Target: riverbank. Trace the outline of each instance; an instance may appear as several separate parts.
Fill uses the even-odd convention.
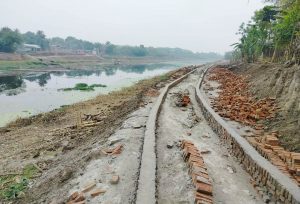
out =
[[[198,62],[203,63],[216,60],[217,59],[200,59],[196,58],[190,59],[183,58],[181,59],[177,58],[157,57],[138,57],[116,56],[115,57],[109,56],[80,55],[58,55],[42,56],[11,54],[6,54],[0,53],[0,76],[15,75],[19,75],[27,73],[44,72],[56,71],[81,70],[101,70],[124,66],[135,65],[143,65],[161,63],[172,63],[176,62],[183,66],[192,62]]]
[[[117,66],[113,68],[109,68],[102,70],[81,70],[55,71],[49,71],[46,73],[33,73],[27,72],[23,75],[11,76],[0,76],[0,127],[4,126],[7,123],[20,117],[27,117],[41,113],[50,111],[56,108],[60,108],[62,106],[73,104],[80,101],[91,99],[101,94],[106,94],[112,91],[116,91],[122,88],[130,86],[140,80],[147,79],[156,76],[164,74],[172,70],[178,69],[181,66],[169,64],[153,64],[149,65],[139,65]],[[84,83],[90,85],[99,83],[105,85],[105,87],[97,87],[90,91],[81,91],[77,90],[69,91],[62,91],[65,89],[69,89],[76,86],[79,83]],[[43,98],[43,102],[39,101]]]
[[[0,200],[11,199],[16,195],[23,199],[16,200],[21,203],[29,203],[44,194],[59,186],[62,181],[70,179],[77,170],[84,167],[90,156],[92,144],[103,142],[125,118],[128,114],[139,107],[151,102],[146,98],[158,95],[158,90],[171,80],[179,77],[191,70],[191,67],[169,72],[168,74],[150,79],[141,81],[135,85],[106,95],[102,95],[90,100],[61,108],[50,112],[41,114],[24,119],[20,119],[11,123],[4,128],[0,128],[0,159],[1,163],[0,176]],[[28,194],[22,193],[30,183],[31,187]],[[17,193],[11,192],[12,187],[17,189]]]

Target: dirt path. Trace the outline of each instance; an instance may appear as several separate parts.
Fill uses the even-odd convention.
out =
[[[120,155],[104,155],[103,153],[99,154],[99,158],[91,161],[86,168],[78,176],[64,186],[72,186],[68,193],[71,194],[74,192],[83,190],[85,186],[91,183],[95,183],[96,187],[93,188],[107,191],[101,196],[92,197],[89,193],[93,191],[91,191],[85,194],[87,203],[93,204],[104,203],[102,204],[134,203],[140,163],[141,149],[143,142],[146,121],[152,105],[152,102],[146,106],[141,108],[129,115],[120,128],[117,129],[114,134],[111,135],[106,143],[97,147],[93,151],[98,153],[104,150],[122,145],[122,151]],[[119,180],[117,184],[111,183],[112,177],[114,176],[118,176]]]
[[[232,204],[249,203],[262,203],[250,183],[250,177],[235,160],[231,157],[226,148],[222,145],[217,136],[208,125],[202,115],[201,111],[195,100],[193,85],[194,87],[197,82],[199,77],[198,73],[190,75],[189,78],[170,90],[162,109],[158,123],[159,127],[157,131],[157,179],[158,203],[193,203],[194,195],[194,188],[188,173],[188,169],[182,158],[180,149],[176,144],[181,139],[186,139],[192,141],[197,146],[200,151],[208,150],[210,152],[203,155],[205,161],[208,169],[209,176],[211,177],[213,186],[213,197],[215,203],[228,203]],[[193,105],[186,107],[179,107],[175,106],[176,94],[180,92],[191,92],[190,96]]]

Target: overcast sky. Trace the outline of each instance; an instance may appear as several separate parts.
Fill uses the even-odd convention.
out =
[[[104,42],[109,41],[115,44],[128,45],[135,45],[144,44],[145,46],[166,47],[178,47],[188,49],[199,52],[204,51],[213,51],[222,53],[231,49],[230,45],[238,40],[238,36],[235,35],[241,23],[249,21],[254,11],[263,7],[262,0],[0,0],[0,27],[7,26],[13,28],[18,28],[21,32],[43,30],[48,37],[58,36],[63,37],[71,36],[95,42]]]

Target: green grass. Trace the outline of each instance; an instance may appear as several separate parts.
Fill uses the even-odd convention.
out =
[[[22,172],[22,174],[18,175],[6,175],[0,176],[0,200],[11,200],[15,199],[19,197],[23,194],[27,187],[29,183],[30,179],[31,179],[35,176],[36,176],[39,171],[33,164],[28,164],[30,165],[25,166]]]
[[[14,61],[9,61],[1,60],[0,63],[0,70],[6,71],[22,69],[31,69],[47,67],[49,65],[41,61],[36,60],[32,60]]]
[[[93,88],[98,87],[107,87],[106,85],[100,84],[95,84],[89,85],[85,83],[78,83],[74,86],[76,87],[70,88],[66,88],[58,89],[60,92],[60,90],[65,91],[79,90],[80,91],[92,91],[96,90]]]
[[[160,80],[164,81],[170,79],[168,78],[170,77],[165,74],[162,75],[158,77],[160,77]]]

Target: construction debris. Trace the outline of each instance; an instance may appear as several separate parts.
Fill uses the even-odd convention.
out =
[[[115,148],[103,150],[101,151],[106,155],[116,155],[121,154],[123,147],[123,146],[124,145],[120,144],[115,147]]]
[[[268,119],[274,118],[276,112],[279,108],[275,105],[275,98],[266,98],[259,100],[254,99],[249,92],[246,77],[235,74],[227,69],[217,67],[210,71],[209,80],[217,81],[220,85],[218,88],[219,92],[218,91],[219,96],[216,98],[212,98],[212,106],[217,113],[221,116],[242,123],[242,124],[252,126],[255,130],[255,137],[246,137],[249,142],[256,148],[258,152],[285,174],[291,177],[300,187],[300,163],[298,159],[300,157],[300,153],[290,152],[286,151],[280,145],[278,132],[273,132],[269,134],[264,134],[265,127],[259,122]],[[209,91],[213,90],[213,87],[206,83],[205,91]]]
[[[107,191],[102,189],[97,188],[97,189],[94,190],[89,194],[93,197],[95,197],[106,192]]]
[[[72,196],[70,196],[68,201],[67,204],[84,204],[85,202],[85,197],[83,193],[81,192],[75,192],[70,195]]]
[[[187,162],[189,169],[189,173],[192,177],[192,181],[196,189],[195,194],[195,203],[198,204],[211,204],[213,203],[212,184],[208,174],[207,171],[205,164],[200,152],[199,151],[194,145],[192,142],[185,140],[184,139],[181,143],[181,147],[183,150],[183,158],[185,162]]]
[[[84,193],[89,191],[96,186],[96,182],[92,182],[84,186],[83,190],[82,191],[83,193],[84,191]]]
[[[275,98],[267,98],[259,100],[254,99],[251,95],[248,90],[248,85],[246,81],[246,77],[239,75],[233,73],[233,72],[223,68],[214,68],[210,73],[209,80],[217,81],[221,85],[217,88],[221,91],[218,92],[219,96],[217,98],[213,98],[212,106],[216,112],[218,112],[220,116],[239,122],[243,124],[251,126],[258,130],[262,130],[263,126],[257,124],[258,120],[274,118],[277,109],[275,102]],[[212,87],[206,87],[205,90],[212,90]]]
[[[175,105],[178,107],[187,107],[189,105],[190,101],[190,97],[188,95],[188,91],[183,92],[185,93],[180,92],[178,93],[174,93],[175,101]]]
[[[119,181],[119,176],[117,175],[113,175],[110,181],[111,184],[117,184]]]

